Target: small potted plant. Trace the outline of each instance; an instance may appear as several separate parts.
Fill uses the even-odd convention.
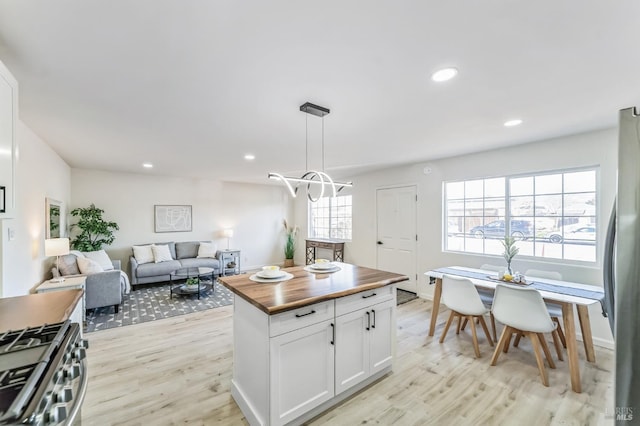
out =
[[[283,223],[286,235],[285,246],[284,250],[285,258],[284,267],[290,267],[294,266],[294,256],[295,252],[296,238],[298,231],[298,226],[289,226],[287,223],[286,218]]]
[[[193,288],[193,286],[198,286],[199,282],[199,278],[197,277],[190,277],[186,279],[185,285],[188,287]]]
[[[505,236],[504,240],[500,241],[504,248],[503,256],[507,263],[507,268],[509,276],[513,275],[511,267],[511,263],[513,259],[519,252],[519,248],[515,245],[516,241],[516,238],[509,236]]]

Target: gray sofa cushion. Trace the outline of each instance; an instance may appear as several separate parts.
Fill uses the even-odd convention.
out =
[[[181,268],[182,266],[180,262],[176,260],[164,262],[156,263],[147,263],[139,265],[136,270],[136,277],[148,277],[162,275],[167,275],[176,270]]]
[[[176,259],[181,259],[196,258],[198,253],[199,246],[200,242],[179,242],[175,243]]]
[[[180,262],[182,265],[182,267],[208,267],[216,269],[220,268],[219,267],[219,263],[218,259],[210,258],[193,258],[189,259],[181,259]]]
[[[59,271],[62,276],[81,274],[80,273],[77,263],[77,257],[73,254],[67,254],[69,255],[60,256],[58,262],[53,264],[58,266]]]

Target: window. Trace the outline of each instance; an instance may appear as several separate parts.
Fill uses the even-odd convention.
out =
[[[309,233],[311,238],[326,238],[346,240],[351,240],[352,236],[352,195],[344,195],[346,196],[328,197],[324,197],[314,203],[309,202]]]
[[[503,250],[500,240],[509,235],[516,237],[521,255],[548,258],[592,262],[596,262],[597,206],[597,195],[596,190],[597,168],[564,171],[522,176],[512,176],[453,182],[445,182],[444,189],[446,234],[444,238],[445,250],[497,255],[502,254]]]

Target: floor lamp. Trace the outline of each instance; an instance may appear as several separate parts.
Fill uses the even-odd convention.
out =
[[[55,238],[51,239],[45,239],[45,256],[56,256],[56,268],[60,275],[59,264],[59,256],[65,255],[69,254],[70,247],[68,238]],[[60,276],[58,277],[54,277],[50,282],[60,282],[64,281],[64,277]]]

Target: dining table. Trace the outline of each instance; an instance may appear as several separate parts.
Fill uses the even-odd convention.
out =
[[[524,284],[539,291],[545,301],[562,306],[562,315],[572,390],[577,393],[581,393],[581,385],[580,370],[575,322],[575,313],[576,309],[587,361],[595,364],[595,357],[588,306],[604,301],[604,292],[602,288],[596,286],[572,282],[526,276]],[[478,288],[495,290],[497,283],[511,284],[498,279],[496,271],[492,271],[458,266],[436,268],[424,273],[435,287],[429,332],[429,337],[434,335],[439,309],[442,290],[442,275],[448,275],[467,278]]]

